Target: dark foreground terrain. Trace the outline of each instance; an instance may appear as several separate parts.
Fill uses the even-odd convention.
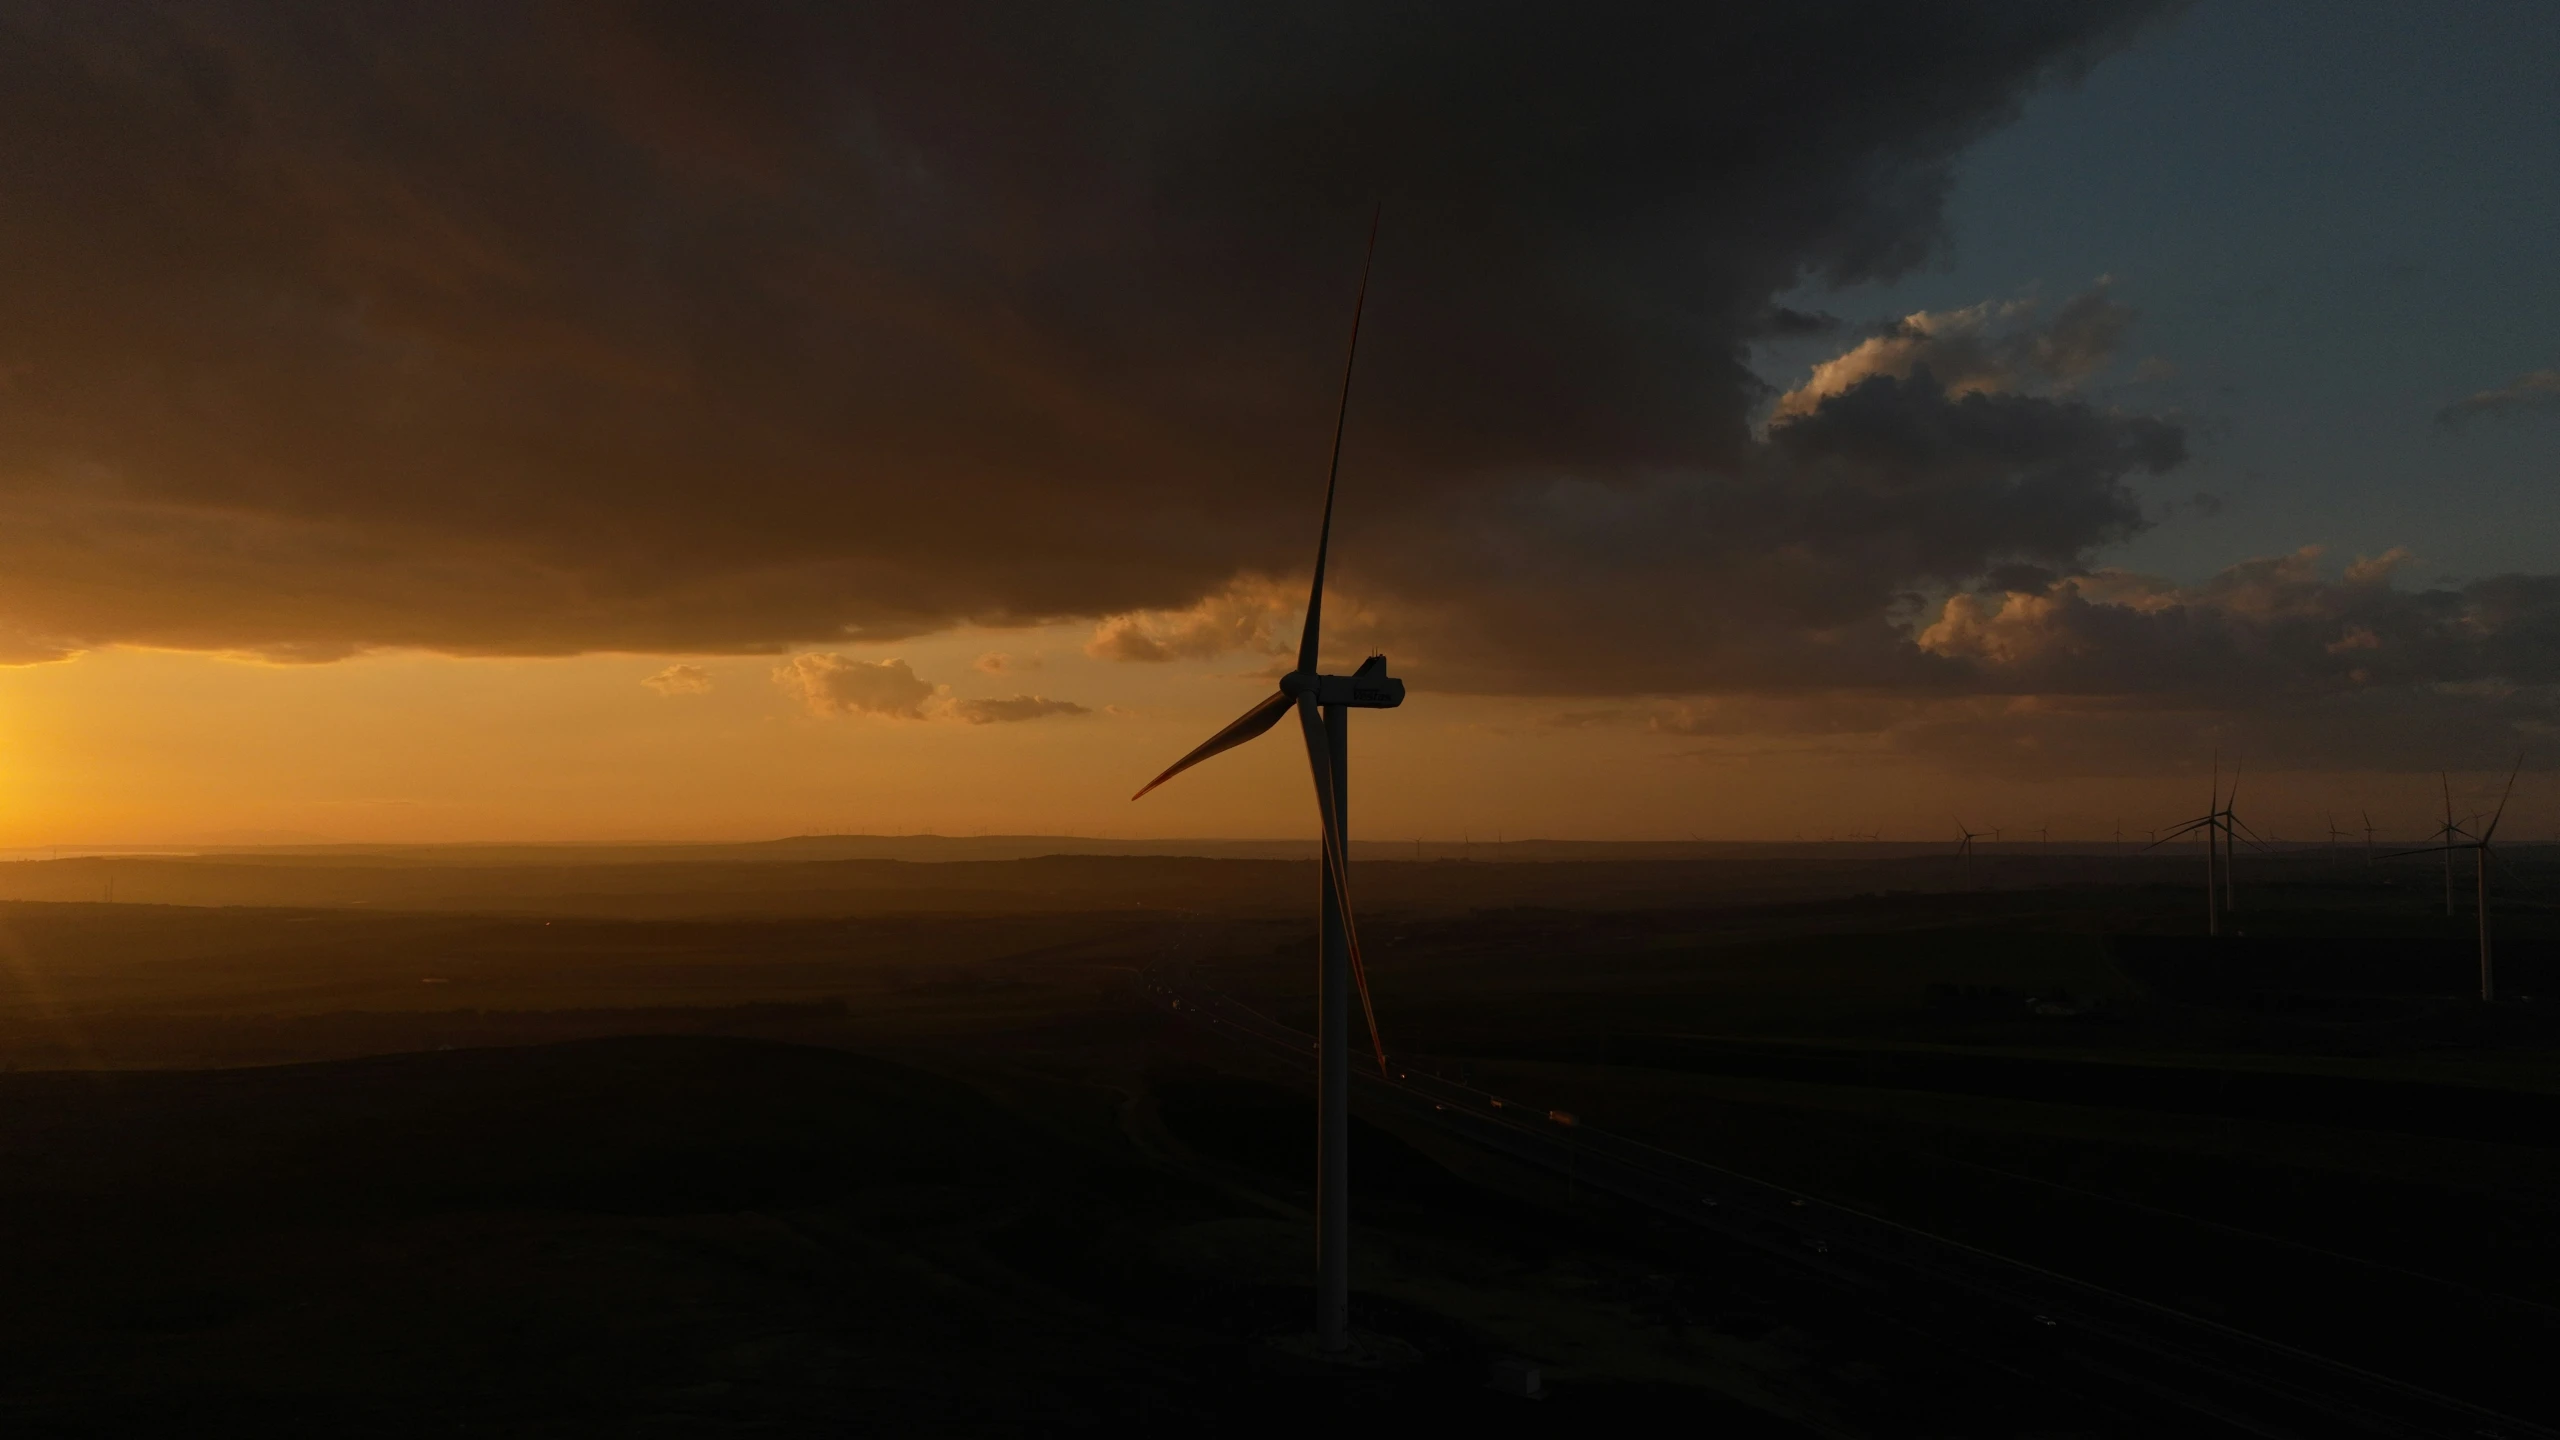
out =
[[[862,900],[831,915],[800,888],[769,917],[722,878],[690,918],[610,918],[584,869],[553,915],[516,879],[502,912],[52,903],[0,905],[0,1425],[9,1435],[1270,1432],[1315,1423],[1568,1435],[1657,1424],[1730,1435],[2130,1435],[2216,1432],[2172,1405],[2093,1389],[1999,1336],[1932,1332],[1905,1298],[1864,1292],[1809,1259],[1731,1243],[1381,1108],[1355,1144],[1357,1324],[1391,1340],[1398,1363],[1346,1376],[1302,1373],[1285,1342],[1309,1311],[1311,1102],[1299,1064],[1190,1024],[1149,997],[1163,976],[1305,1024],[1308,924],[1273,901],[1277,860],[1077,860],[1107,874],[1078,905],[1042,907],[1058,865],[936,882],[1010,897],[968,910]],[[1927,856],[1735,862],[1361,865],[1365,938],[1389,1045],[1443,1075],[1832,1202],[2484,1405],[2526,1423],[2560,1421],[2539,1377],[2560,1326],[2560,1027],[2530,995],[2560,988],[2560,928],[2529,890],[2498,897],[2504,1004],[2479,1006],[2468,913],[2447,921],[2425,871],[2300,859],[2250,875],[2236,936],[2205,944],[2193,890],[2097,856],[2008,861],[1963,889]],[[1487,1387],[1496,1360],[1538,1362],[1550,1394],[1532,1402]],[[293,883],[381,887],[380,875]]]

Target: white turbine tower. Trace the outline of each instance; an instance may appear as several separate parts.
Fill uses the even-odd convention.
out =
[[[1294,670],[1280,678],[1276,692],[1161,773],[1133,796],[1133,801],[1200,762],[1263,735],[1294,708],[1300,720],[1322,828],[1318,1052],[1319,1092],[1317,1345],[1324,1354],[1341,1355],[1349,1350],[1348,1279],[1349,1000],[1356,985],[1382,1075],[1387,1066],[1366,984],[1347,888],[1347,716],[1349,708],[1393,708],[1403,703],[1405,685],[1387,674],[1385,656],[1372,654],[1350,677],[1318,674],[1320,619],[1332,516],[1360,322],[1370,270],[1365,258],[1352,326],[1310,596]],[[1377,223],[1373,216],[1368,253],[1373,257]]]

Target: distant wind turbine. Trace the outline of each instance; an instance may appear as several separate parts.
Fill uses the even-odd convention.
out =
[[[2242,768],[2236,760],[2231,791],[2225,797],[2222,810],[2224,859],[2223,874],[2224,910],[2228,912],[2236,907],[2233,877],[2236,843],[2244,840],[2261,853],[2269,853],[2269,846],[2264,837],[2258,836],[2236,812],[2236,797]]]
[[[2219,935],[2219,861],[2217,843],[2221,814],[2221,792],[2217,751],[2214,758],[2208,809],[2202,816],[2174,825],[2166,837],[2155,836],[2150,849],[2193,832],[2202,831],[2206,850],[2207,866],[2207,897],[2208,936]]]
[[[1385,656],[1372,655],[1349,677],[1318,674],[1320,619],[1332,517],[1358,337],[1377,229],[1374,215],[1351,330],[1313,577],[1295,668],[1279,680],[1277,691],[1139,789],[1133,801],[1200,762],[1259,737],[1295,709],[1304,740],[1322,831],[1318,1053],[1319,1093],[1317,1344],[1322,1352],[1337,1356],[1349,1351],[1348,1284],[1349,997],[1356,984],[1381,1074],[1387,1067],[1360,953],[1347,887],[1347,717],[1349,708],[1395,708],[1406,698],[1404,684],[1388,675]]]
[[[1972,832],[1959,818],[1956,822],[1959,837],[1955,847],[1955,853],[1959,859],[1968,860],[1974,855],[1974,841],[1987,832]]]
[[[2493,813],[2476,838],[2465,835],[2441,845],[2400,852],[2383,858],[2443,851],[2449,873],[2454,850],[2471,850],[2475,855],[2477,923],[2481,1000],[2493,1001],[2495,997],[2487,873],[2493,856],[2492,841],[2514,787],[2524,757],[2520,755]],[[2446,832],[2462,834],[2451,825],[2448,780]]]
[[[2420,851],[2398,853],[2426,853],[2430,850],[2441,850],[2444,854],[2444,913],[2449,918],[2454,915],[2452,851],[2462,848],[2469,835],[2455,820],[2450,799],[2449,776],[2440,771],[2440,786],[2442,790],[2444,810],[2441,824],[2428,838],[2439,843]]]
[[[2231,909],[2230,853],[2239,833],[2249,828],[2237,817],[2234,807],[2240,774],[2236,764],[2233,783],[2227,796],[2220,786],[2218,752],[2214,758],[2208,810],[2203,815],[2177,825],[2155,839],[2150,849],[2189,833],[2203,831],[2208,863],[2207,887],[2208,935],[2218,935],[2221,914]]]

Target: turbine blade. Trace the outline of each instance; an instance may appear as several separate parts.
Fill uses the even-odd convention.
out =
[[[1297,702],[1322,824],[1324,860],[1341,916],[1351,972],[1373,1043],[1373,1052],[1382,1077],[1388,1073],[1388,1065],[1368,986],[1347,884],[1347,861],[1338,817],[1333,804],[1334,788],[1325,728],[1312,696],[1301,696]]]
[[[2530,881],[2508,864],[2501,854],[2493,850],[2486,851],[2496,868],[2507,876],[2510,881],[2537,896],[2542,896],[2546,894],[2542,887]]]
[[[1276,692],[1158,775],[1132,797],[1134,802],[1183,771],[1207,759],[1258,737],[1272,728],[1289,709],[1291,701],[1285,693]]]
[[[1297,663],[1299,672],[1313,673],[1317,664],[1320,630],[1320,616],[1329,546],[1330,521],[1334,504],[1356,356],[1357,344],[1382,204],[1373,215],[1354,314],[1337,417],[1319,545]]]
[[[2488,845],[2503,815],[2503,811],[2510,797],[2524,757],[2520,752],[2518,761],[2513,768],[2498,805],[2492,815],[2489,824],[2480,836],[2480,843],[2484,848]]]
[[[2448,844],[2384,853],[2376,858],[2385,859],[2475,849],[2475,845],[2465,844],[2458,845]]]
[[[2230,790],[2221,807],[2224,814],[2228,815],[2236,802],[2236,797],[2241,778],[2242,764],[2235,759],[2234,774]]]
[[[2157,848],[2196,830],[2206,827],[2213,822],[2207,820],[2200,820],[2187,823],[2162,835],[2144,849]]]

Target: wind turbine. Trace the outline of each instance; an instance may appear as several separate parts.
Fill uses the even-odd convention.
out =
[[[1380,1072],[1387,1066],[1362,965],[1347,885],[1347,721],[1349,708],[1395,708],[1405,699],[1404,683],[1389,676],[1384,655],[1371,655],[1349,677],[1318,674],[1320,622],[1330,531],[1359,331],[1377,228],[1374,215],[1351,330],[1313,577],[1295,668],[1280,678],[1276,691],[1139,789],[1134,801],[1196,764],[1262,736],[1294,708],[1300,722],[1322,829],[1318,1051],[1319,1093],[1317,1344],[1321,1352],[1338,1357],[1349,1351],[1348,1284],[1349,996],[1356,985]]]
[[[2487,877],[2492,855],[2492,840],[2521,768],[2521,754],[2489,822],[2477,836],[2448,841],[2443,845],[2396,853],[2383,858],[2443,851],[2449,873],[2454,850],[2472,850],[2475,855],[2476,898],[2481,997],[2484,1003],[2495,999]],[[2463,834],[2451,825],[2448,780],[2447,785],[2447,832]]]
[[[2218,752],[2214,759],[2208,810],[2201,816],[2180,823],[2155,839],[2149,849],[2200,829],[2204,834],[2207,859],[2208,935],[2219,935],[2219,916],[2231,908],[2230,855],[2237,831],[2248,829],[2233,809],[2240,776],[2237,764],[2232,786],[2227,796],[2219,783]]]
[[[2232,789],[2224,798],[2222,810],[2224,908],[2226,912],[2235,908],[2233,876],[2237,841],[2245,837],[2260,853],[2270,853],[2267,845],[2236,813],[2236,797],[2242,767],[2236,760]]]
[[[2218,935],[2220,906],[2218,902],[2219,870],[2216,835],[2220,824],[2222,797],[2217,753],[2214,759],[2208,808],[2204,815],[2175,825],[2166,836],[2156,836],[2147,850],[2201,829],[2204,833],[2207,863],[2207,890],[2208,936]]]
[[[2373,847],[2376,828],[2371,821],[2369,812],[2360,810],[2365,841],[2365,857],[2369,867],[2374,859]]]
[[[1974,852],[1974,841],[1987,832],[1974,832],[1968,829],[1959,818],[1956,822],[1959,833],[1959,838],[1956,844],[1955,853],[1959,859],[1969,860]]]
[[[2329,857],[2330,863],[2334,867],[2337,850],[2337,843],[2340,838],[2352,838],[2352,832],[2343,830],[2335,825],[2333,813],[2326,816]]]
[[[2442,824],[2428,838],[2442,843],[2414,851],[2397,853],[2406,854],[2441,850],[2444,854],[2444,911],[2449,919],[2454,913],[2452,852],[2465,846],[2461,843],[2469,839],[2469,834],[2456,822],[2452,812],[2448,776],[2440,771],[2444,808]]]

